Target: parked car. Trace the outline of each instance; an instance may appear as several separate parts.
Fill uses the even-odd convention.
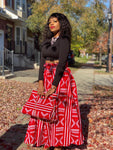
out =
[[[68,55],[68,64],[69,66],[73,66],[75,63],[73,50],[70,50],[69,54]]]
[[[101,59],[103,65],[107,64],[107,55],[103,55]]]
[[[111,64],[113,68],[113,54],[112,56],[112,64]]]
[[[102,64],[103,64],[107,65],[108,57],[109,56],[105,55],[103,56],[102,57]],[[113,56],[112,54],[112,60],[111,65],[113,68]]]

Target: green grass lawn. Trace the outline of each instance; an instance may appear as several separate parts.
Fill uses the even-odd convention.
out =
[[[70,69],[74,71],[75,71],[88,61],[88,60],[92,58],[90,56],[88,59],[85,57],[74,57],[75,61],[75,63],[71,66],[69,66]]]
[[[83,57],[75,57],[75,61],[78,63],[79,63],[83,64],[87,62],[91,57],[87,58],[85,56]]]
[[[76,57],[75,58],[74,57],[75,61],[74,67],[80,68],[83,64],[87,63],[88,60],[92,58],[90,57],[86,58],[85,56],[83,57]]]

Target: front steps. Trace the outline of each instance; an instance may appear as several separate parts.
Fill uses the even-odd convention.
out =
[[[2,71],[3,67],[1,65],[0,67],[0,79],[8,79],[14,77],[15,75],[8,70],[4,70],[4,74],[3,76]]]
[[[11,73],[10,74],[4,75],[0,75],[0,79],[7,79],[15,77],[15,75]]]

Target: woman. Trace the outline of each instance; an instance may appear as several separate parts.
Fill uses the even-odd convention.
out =
[[[82,136],[81,121],[80,114],[78,104],[77,93],[76,84],[74,79],[71,73],[69,68],[67,66],[67,59],[69,52],[70,48],[71,36],[71,27],[69,22],[66,16],[60,13],[53,13],[49,18],[46,25],[44,35],[44,41],[42,45],[42,51],[40,67],[39,74],[39,78],[38,93],[40,96],[45,95],[45,97],[47,97],[55,92],[58,94],[58,118],[57,122],[53,122],[53,123],[46,122],[33,118],[31,118],[29,124],[25,139],[25,143],[30,144],[36,144],[36,146],[41,146],[43,145],[45,149],[46,149],[52,146],[56,149],[60,149],[65,146],[69,146],[72,144],[79,145],[83,144],[84,137]]]

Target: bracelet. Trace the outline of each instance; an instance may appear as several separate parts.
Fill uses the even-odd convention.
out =
[[[56,86],[52,85],[51,89],[52,87],[52,89],[56,89]]]

